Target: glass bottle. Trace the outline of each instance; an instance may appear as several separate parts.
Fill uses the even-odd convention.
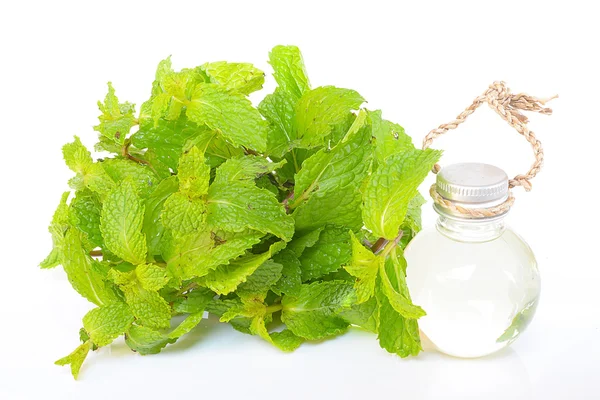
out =
[[[421,232],[411,241],[404,253],[408,263],[407,281],[414,303],[423,307],[427,314],[419,320],[420,331],[443,353],[460,357],[478,357],[493,353],[509,345],[522,333],[533,317],[540,293],[540,279],[536,261],[531,249],[518,235],[505,225],[505,214],[492,217],[468,218],[436,203],[434,207],[439,216],[435,227]],[[491,165],[476,163],[462,163],[444,167],[437,176],[436,190],[443,198],[465,208],[487,208],[496,206],[506,201],[509,194],[508,177],[504,171]]]

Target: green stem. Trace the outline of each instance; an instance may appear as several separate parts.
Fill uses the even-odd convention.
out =
[[[289,202],[290,199],[294,196],[294,192],[292,190],[286,197],[283,201],[282,203],[284,206],[286,210],[286,211],[290,211]]]
[[[273,313],[282,310],[282,308],[283,308],[281,303],[277,303],[266,307],[266,312],[269,313]]]
[[[255,151],[246,147],[242,146],[244,150],[244,153],[247,155],[260,156],[258,155],[260,154]]]
[[[393,249],[394,251],[397,246],[403,235],[403,231],[400,231],[399,235],[393,240],[389,241],[386,240],[387,242],[383,248],[381,252],[381,254],[384,258],[388,256]]]
[[[180,296],[189,291],[199,286],[198,285],[196,282],[192,282],[182,288],[178,291],[177,296]]]
[[[376,254],[382,250],[388,243],[389,241],[386,239],[382,237],[383,238],[379,238],[371,247],[371,251],[375,254]]]
[[[308,198],[310,191],[311,188],[309,188],[309,189],[302,193],[302,195],[295,199],[293,203],[288,205],[288,209],[290,210],[294,210],[297,207],[305,200]]]
[[[296,174],[297,173],[298,173],[300,169],[298,165],[296,156],[295,149],[292,149],[290,153],[291,153],[293,160]]]
[[[151,163],[146,160],[141,159],[134,156],[129,153],[129,148],[131,144],[131,140],[127,139],[124,144],[121,151],[121,155],[126,158],[137,163],[142,164],[147,166],[157,175],[159,174],[158,173]]]

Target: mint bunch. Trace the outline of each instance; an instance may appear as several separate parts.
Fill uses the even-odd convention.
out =
[[[69,365],[75,378],[89,351],[108,345],[122,334],[129,348],[143,355],[156,353],[193,329],[208,311],[241,332],[258,336],[287,352],[306,342],[342,334],[352,325],[377,333],[381,347],[403,357],[418,354],[421,349],[417,320],[426,313],[411,301],[405,280],[406,266],[402,250],[420,228],[420,208],[424,201],[417,189],[441,154],[436,150],[417,150],[401,126],[382,119],[381,112],[360,108],[365,101],[356,91],[329,86],[311,88],[298,47],[277,45],[269,55],[278,87],[255,108],[246,96],[262,88],[265,73],[246,63],[216,62],[174,72],[169,58],[159,63],[149,99],[136,112],[133,103],[120,103],[111,84],[104,102],[100,102],[97,151],[111,154],[96,161],[77,137],[62,149],[66,164],[76,175],[68,182],[73,191],[63,195],[49,227],[54,246],[41,268],[62,265],[74,289],[97,306],[84,316],[80,336],[82,344],[56,364]]]

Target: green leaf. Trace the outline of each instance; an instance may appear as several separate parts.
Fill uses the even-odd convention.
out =
[[[179,186],[179,192],[172,195],[165,201],[162,216],[162,221],[163,225],[177,233],[178,235],[185,234],[200,230],[204,225],[206,220],[206,201],[204,197],[207,194],[210,180],[210,168],[205,162],[203,153],[194,145],[187,153],[181,156],[179,163],[179,172],[178,176]]]
[[[281,88],[277,88],[273,94],[267,95],[259,105],[258,109],[268,122],[269,126],[267,136],[267,146],[266,153],[273,157],[280,158],[296,145],[296,134],[294,121],[296,100],[293,95],[285,91]]]
[[[83,144],[78,136],[74,136],[74,142],[66,144],[62,147],[63,157],[68,168],[77,173],[85,174],[85,173],[93,163],[91,154]]]
[[[206,307],[216,295],[210,289],[199,287],[188,293],[183,298],[179,298],[174,305],[174,310],[181,313],[187,313],[191,314],[198,313],[205,310]]]
[[[318,190],[329,191],[342,187],[352,182],[353,174],[365,175],[363,170],[354,171],[366,162],[364,149],[369,147],[368,143],[370,136],[368,127],[366,123],[366,113],[361,112],[340,143],[331,149],[326,148],[319,151],[305,161],[300,171],[295,177],[295,191],[301,199],[307,198]]]
[[[285,249],[273,257],[274,262],[282,265],[281,276],[271,290],[278,295],[286,294],[293,295],[299,290],[302,283],[302,273],[300,261],[299,261],[297,256],[290,249]]]
[[[203,318],[205,308],[214,297],[214,293],[205,288],[198,288],[187,294],[185,299],[181,302],[175,305],[176,312],[188,312],[190,314],[172,331],[168,334],[169,339],[176,339],[188,333],[198,325]]]
[[[373,254],[370,249],[366,249],[351,231],[352,245],[352,257],[351,262],[344,267],[351,275],[357,278],[354,287],[356,291],[358,304],[365,302],[374,296],[375,286],[378,273],[385,260],[384,257]]]
[[[422,228],[421,221],[421,206],[427,202],[425,200],[418,192],[417,195],[411,199],[405,219],[400,227],[402,235],[398,244],[400,248],[404,249]]]
[[[427,202],[419,192],[417,195],[411,199],[409,203],[405,221],[408,225],[415,233],[419,232],[422,228],[421,215],[421,206]]]
[[[246,95],[261,89],[264,83],[264,72],[256,68],[252,64],[246,63],[231,63],[223,61],[203,64],[202,68],[210,78],[211,83],[215,83],[220,85],[227,89],[236,91]]]
[[[109,177],[116,183],[119,184],[123,181],[128,180],[133,183],[140,196],[145,197],[152,192],[159,183],[159,179],[153,171],[148,167],[127,159],[121,158],[105,159],[100,164],[104,169]]]
[[[102,114],[98,118],[101,123],[93,128],[103,136],[112,140],[119,145],[123,145],[126,137],[131,129],[136,123],[134,115],[135,111],[134,105],[129,103],[119,103],[111,83],[109,81],[108,86],[108,93],[105,98],[104,103],[98,101],[98,106]]]
[[[364,192],[362,213],[365,226],[377,236],[392,240],[398,236],[400,227],[406,216],[411,199],[417,195],[417,188],[427,175],[442,153],[431,149],[425,150],[411,150],[398,155],[389,157],[385,163],[380,163],[371,176]]]
[[[167,283],[169,279],[167,276],[167,273],[165,269],[159,266],[152,264],[141,264],[136,267],[135,272],[138,280],[143,288],[147,290],[153,291],[157,291],[164,287]]]
[[[221,315],[220,322],[228,322],[237,317],[253,318],[256,316],[264,316],[266,313],[266,305],[259,301],[244,301],[244,299],[237,299],[233,302],[228,304],[228,306],[224,313]],[[254,332],[249,332],[252,334],[257,334]]]
[[[41,263],[40,261],[40,268],[44,269],[48,269],[53,268],[59,265],[62,255],[60,251],[57,247],[53,247],[51,251]]]
[[[124,181],[121,185],[109,193],[103,205],[101,216],[101,229],[104,239],[106,247],[112,252],[124,260],[134,264],[141,264],[145,262],[147,252],[146,239],[141,230],[142,228],[144,216],[144,206],[137,194],[133,183],[129,181]]]
[[[376,291],[376,296],[379,306],[379,330],[378,338],[381,347],[391,353],[395,353],[402,357],[406,357],[410,355],[417,355],[422,349],[419,334],[418,325],[416,319],[408,319],[399,314],[392,306],[387,297],[379,287]]]
[[[76,291],[91,302],[99,306],[117,301],[118,298],[109,282],[105,282],[97,261],[91,258],[83,247],[81,239],[81,234],[78,230],[70,229],[66,232],[64,246],[64,255],[61,262],[71,284]]]
[[[252,231],[244,231],[237,233],[214,233],[206,232],[196,232],[173,239],[165,253],[168,269],[172,276],[185,280],[204,276],[220,265],[226,265],[233,259],[245,253],[246,249],[259,242],[263,234]]]
[[[348,115],[351,110],[358,110],[360,106],[365,100],[354,90],[338,88],[331,86],[324,86],[309,91],[303,94],[295,108],[295,125],[297,130],[296,137],[298,140],[298,147],[309,148],[324,144],[324,139],[330,134],[333,125],[344,123]]]
[[[70,186],[75,189],[81,189],[86,187],[95,192],[103,199],[117,186],[111,177],[107,173],[104,168],[102,163],[96,162],[91,165],[84,175],[80,176],[77,176],[69,182]]]
[[[270,343],[274,343],[270,335],[266,326],[271,320],[270,316],[260,314],[251,319],[251,323],[249,329],[251,334],[260,336],[263,339]]]
[[[295,335],[290,329],[285,329],[280,332],[274,332],[270,334],[271,340],[273,344],[283,351],[287,352],[291,352],[297,349],[304,341],[304,339],[300,337]]]
[[[363,112],[359,112],[357,116],[352,112],[348,112],[346,116],[342,122],[332,126],[332,130],[328,137],[324,140],[329,143],[329,147],[332,147],[336,145],[345,137],[347,133],[352,127],[356,122],[357,118],[363,117],[364,111],[360,110]],[[359,123],[361,122],[359,118]]]
[[[418,307],[412,305],[405,279],[406,262],[402,254],[397,254],[398,248],[394,247],[385,263],[384,268],[380,268],[380,274],[376,286],[376,297],[379,304],[379,339],[381,347],[388,351],[404,357],[417,354],[422,350],[420,340],[417,319],[411,316],[421,316],[425,313]]]
[[[269,54],[269,61],[274,71],[273,76],[282,90],[292,95],[295,100],[298,100],[310,87],[301,52],[296,46],[283,46],[279,45],[274,47]]]
[[[100,228],[101,203],[99,197],[94,193],[88,189],[77,192],[75,198],[71,201],[69,217],[71,224],[85,234],[91,248],[99,247],[103,244],[103,240]]]
[[[249,254],[238,258],[232,261],[227,265],[221,265],[204,277],[201,281],[202,285],[207,287],[219,295],[225,295],[234,291],[243,283],[247,281],[248,277],[255,273],[259,267],[263,264],[282,248],[286,244],[283,242],[278,242],[270,247],[269,251],[261,254]]]
[[[174,193],[178,191],[178,185],[177,178],[175,176],[162,180],[153,192],[145,201],[145,210],[142,230],[146,235],[146,239],[148,250],[148,254],[152,256],[159,255],[161,252],[160,245],[165,229],[162,223],[161,215],[166,199]]]
[[[413,304],[410,298],[405,278],[406,262],[403,256],[397,257],[394,250],[391,256],[386,259],[384,264],[380,265],[380,274],[381,290],[387,298],[391,306],[400,314],[406,318],[413,319],[417,319],[425,315],[424,310],[420,307]]]
[[[230,144],[220,135],[219,136],[213,137],[206,148],[205,155],[207,162],[211,168],[216,168],[228,159],[235,157],[240,157],[244,155],[244,151],[241,147]]]
[[[205,200],[197,198],[191,198],[180,192],[178,192],[171,195],[165,202],[161,217],[162,224],[166,227],[180,234],[188,234],[199,230],[204,226],[206,221],[207,205]]]
[[[302,267],[302,280],[306,281],[322,277],[327,274],[338,270],[344,264],[350,261],[351,253],[351,249],[350,236],[346,228],[326,227],[321,233],[318,241],[312,246],[305,249],[302,253],[300,260]]]
[[[370,332],[377,333],[379,324],[379,305],[376,298],[373,297],[368,300],[359,304],[354,304],[349,308],[341,311],[340,316],[350,324],[360,327]]]
[[[134,284],[123,288],[126,300],[133,314],[140,324],[150,328],[159,329],[170,327],[171,311],[168,303],[155,291],[146,289],[139,285]]]
[[[327,282],[318,282],[307,285],[302,285],[298,293],[292,296],[284,296],[282,303],[283,309],[281,319],[295,335],[311,340],[317,340],[342,333],[346,330],[348,324],[339,314],[342,310],[351,306],[354,299],[354,293],[351,285],[341,281],[329,281]]]
[[[280,184],[285,187],[288,186],[292,186],[295,182],[295,176],[301,169],[305,161],[319,150],[317,148],[311,149],[292,148],[283,158],[286,162],[276,173],[276,178]]]
[[[123,149],[123,145],[117,144],[114,140],[98,134],[98,142],[94,144],[94,150],[98,152],[104,152],[113,153],[119,155],[121,154]]]
[[[414,147],[412,140],[405,132],[403,127],[382,119],[380,110],[369,112],[368,116],[372,126],[373,135],[376,143],[375,154],[378,163],[386,163],[389,157],[401,154],[407,151],[412,151]]]
[[[79,338],[82,343],[84,343],[91,339],[87,333],[84,328],[81,328],[79,331]]]
[[[220,317],[222,317],[226,314],[230,314],[227,318],[229,323],[232,327],[240,332],[247,334],[254,335],[256,331],[251,328],[253,320],[253,317],[244,317],[237,314],[244,312],[244,305],[238,297],[234,299],[224,299],[226,300],[217,299],[210,302],[207,306],[207,311]],[[271,315],[266,313],[266,305],[257,302],[255,307],[252,308],[255,310],[250,313],[252,316],[256,314],[264,319],[266,318],[265,323],[271,318]]]
[[[185,69],[178,72],[172,71],[170,60],[164,60],[167,61],[160,64],[156,74],[156,78],[153,84],[152,96],[150,100],[142,105],[142,109],[145,117],[150,114],[156,126],[161,118],[169,120],[177,120],[180,116],[184,105],[189,99],[189,95],[197,83],[205,81],[203,77],[199,76],[196,70]],[[139,119],[144,119],[141,115]]]
[[[296,176],[295,198],[290,207],[295,210],[293,215],[296,223],[296,231],[309,230],[328,224],[335,224],[348,227],[356,231],[364,225],[360,211],[361,196],[359,190],[369,171],[372,150],[369,144],[370,136],[370,129],[364,125],[365,117],[360,114],[356,122],[343,140],[330,150],[322,149],[305,161],[300,172]]]
[[[148,149],[142,154],[136,154],[135,156],[141,160],[145,161],[150,169],[151,169],[160,180],[166,179],[172,176],[171,169],[159,159],[156,153],[153,149]]]
[[[263,263],[241,284],[240,284],[236,293],[242,298],[257,299],[264,301],[270,288],[282,278],[282,270],[283,266],[271,260],[268,260]]]
[[[267,174],[275,170],[285,164],[285,160],[277,163],[272,162],[265,158],[257,156],[243,156],[241,157],[231,158],[224,163],[217,169],[214,184],[224,184],[236,182],[254,186],[254,180],[260,176]]]
[[[125,340],[126,344],[134,351],[144,355],[155,354],[159,353],[167,344],[175,343],[176,339],[172,339],[153,329],[144,326],[132,325],[126,335]]]
[[[74,142],[63,146],[63,156],[67,165],[72,171],[76,173],[75,177],[69,181],[69,185],[74,189],[78,190],[86,187],[97,193],[102,197],[115,187],[115,183],[106,172],[100,163],[94,163],[90,153],[81,142],[76,135]]]
[[[74,378],[77,379],[82,365],[92,347],[92,343],[89,341],[82,344],[75,349],[72,353],[67,356],[56,361],[55,364],[60,366],[69,365],[71,366],[71,372]]]
[[[198,84],[187,107],[187,116],[190,120],[199,124],[204,124],[220,133],[231,143],[236,146],[240,145],[263,153],[266,149],[267,130],[266,124],[258,111],[244,95],[226,90],[214,84]]]
[[[298,233],[296,234],[291,242],[289,242],[287,248],[295,253],[296,257],[300,257],[306,248],[314,246],[320,238],[321,233],[325,228],[325,226],[322,226],[311,231]]]
[[[69,216],[69,205],[68,207],[67,202],[70,192],[63,192],[60,202],[54,214],[51,222],[47,230],[51,233],[53,244],[53,248],[50,254],[40,264],[40,268],[52,268],[60,264],[63,256],[65,241],[65,234],[70,225]]]
[[[83,319],[83,325],[85,330],[94,344],[99,347],[106,346],[119,336],[127,331],[131,325],[134,319],[129,308],[125,303],[117,302],[96,308],[88,312]]]
[[[140,130],[132,135],[131,139],[134,146],[141,149],[146,148],[153,150],[159,160],[174,171],[177,172],[180,157],[187,143],[195,139],[215,136],[207,127],[198,125],[190,121],[186,117],[182,117],[176,120],[172,121],[164,119],[159,119],[156,125],[151,121],[140,126]]]
[[[277,185],[277,184],[270,179],[270,175],[263,175],[256,179],[255,182],[256,186],[260,188],[268,190],[280,199],[281,194]]]
[[[207,222],[211,226],[236,232],[249,228],[266,233],[271,233],[287,241],[291,239],[294,231],[293,220],[286,212],[282,205],[278,202],[274,194],[267,190],[238,183],[211,185],[208,195],[208,213]]]
[[[273,344],[285,350],[290,351],[297,347],[299,339],[294,339],[291,335],[286,333],[282,336],[277,338],[278,342],[276,344],[267,329],[266,325],[272,321],[272,313],[262,301],[255,299],[237,299],[212,302],[213,306],[209,308],[211,312],[221,315],[220,322],[228,322],[237,330],[247,334],[256,335]],[[276,337],[281,335],[275,335]]]
[[[197,198],[206,194],[208,191],[210,176],[210,167],[204,162],[204,154],[195,145],[186,153],[181,156],[179,163],[178,176],[180,191],[191,198]]]
[[[204,310],[196,313],[190,314],[172,331],[168,335],[168,339],[177,339],[193,330],[200,322],[203,318]]]

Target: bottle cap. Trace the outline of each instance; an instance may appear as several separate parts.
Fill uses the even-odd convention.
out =
[[[508,199],[509,193],[509,184],[507,174],[501,169],[492,165],[481,163],[459,163],[443,167],[437,175],[436,182],[436,190],[442,197],[466,208],[484,208],[493,207],[503,203]]]

